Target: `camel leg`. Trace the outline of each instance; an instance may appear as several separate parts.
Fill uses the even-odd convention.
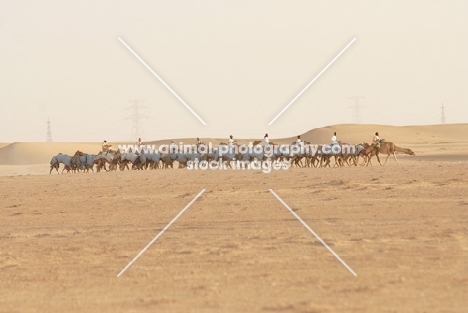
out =
[[[58,168],[60,167],[55,165],[53,166],[51,166],[49,174],[51,174],[52,170],[55,169],[56,169],[57,173],[59,174]]]
[[[329,167],[331,167],[330,162],[331,162],[331,158],[329,157],[328,156],[325,160],[324,168]]]
[[[290,160],[291,168],[296,166],[297,165],[296,160],[296,158],[295,157],[291,157]]]
[[[350,166],[349,160],[349,156],[347,156],[343,158],[343,162],[344,160],[343,165],[347,164],[346,165]]]
[[[335,161],[333,168],[334,167],[340,167],[339,162],[340,164],[340,158],[335,155],[334,157]]]
[[[322,156],[320,160],[320,168],[325,167],[326,167],[327,159],[326,157]]]
[[[298,167],[301,168],[303,167],[302,160],[302,158],[298,158],[297,161]]]
[[[385,164],[380,164],[383,166],[386,164],[390,155],[391,154],[388,154],[386,159],[384,163]]]
[[[399,164],[399,163],[396,156],[396,155],[394,151],[393,155],[397,164],[398,166]]]

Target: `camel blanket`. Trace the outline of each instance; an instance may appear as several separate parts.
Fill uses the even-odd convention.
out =
[[[66,154],[59,153],[59,154],[53,157],[52,158],[50,163],[52,167],[58,163],[61,163],[65,165],[66,166],[71,166],[71,161],[72,157]]]

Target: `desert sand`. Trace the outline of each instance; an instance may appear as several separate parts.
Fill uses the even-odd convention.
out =
[[[100,143],[13,143],[0,146],[1,239],[0,246],[0,312],[468,312],[468,124],[396,127],[377,125],[339,125],[313,130],[302,135],[302,139],[317,143],[328,143],[334,130],[340,140],[356,143],[371,140],[376,129],[386,139],[415,152],[416,156],[398,155],[399,167],[391,157],[385,166],[326,168],[294,168],[265,174],[260,171],[190,171],[185,169],[49,175],[49,159],[59,152],[72,154],[78,149],[91,153],[99,152]],[[168,223],[205,188],[204,192],[120,277],[116,277]],[[270,191],[274,191],[358,276],[354,276]],[[270,134],[271,140],[290,143],[294,138],[276,139]]]

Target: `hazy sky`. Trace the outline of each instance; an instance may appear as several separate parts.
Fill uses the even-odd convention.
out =
[[[447,123],[467,123],[468,117],[468,1],[215,1],[0,1],[0,142],[46,141],[46,118],[51,120],[53,141],[117,141],[130,139],[132,123],[126,117],[132,114],[128,100],[145,99],[143,141],[174,137],[262,137],[266,131],[273,138],[295,135],[316,127],[354,122],[353,96],[363,96],[361,115],[363,123],[399,125],[440,124],[440,105],[445,102]],[[119,42],[118,37],[124,39],[209,125],[204,126]],[[358,40],[271,126],[266,126],[286,104],[300,92],[354,37]]]

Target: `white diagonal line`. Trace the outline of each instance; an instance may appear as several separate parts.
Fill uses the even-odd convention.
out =
[[[183,210],[172,220],[169,223],[162,231],[158,233],[158,235],[140,252],[123,270],[116,276],[119,277],[138,259],[155,241],[172,225],[172,223],[175,221],[197,200],[197,198],[201,196],[202,194],[206,189],[203,189]]]
[[[304,222],[287,204],[271,189],[268,190],[288,209],[305,227],[323,244],[340,262],[355,276],[357,276],[357,274],[339,257],[322,239]]]
[[[206,126],[207,125],[195,111],[185,103],[185,101],[178,96],[172,89],[172,88],[165,83],[160,76],[153,71],[146,63],[146,62],[141,59],[140,56],[131,49],[124,40],[119,37],[119,41],[140,61],[160,82],[181,102],[202,124]]]
[[[302,89],[300,93],[289,102],[275,117],[268,125],[272,125],[294,102],[300,97],[300,95],[304,92],[327,70],[329,66],[330,66],[337,60],[339,56],[345,52],[354,42],[357,38],[353,38],[341,51],[338,55],[333,58],[322,71],[318,73],[308,85]]]

